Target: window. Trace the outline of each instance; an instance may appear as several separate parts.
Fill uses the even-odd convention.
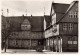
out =
[[[73,30],[73,25],[74,24],[70,23],[68,25],[68,30],[71,31]]]
[[[77,44],[77,39],[78,41],[77,37],[78,36],[73,36],[73,44]]]
[[[74,12],[74,18],[77,18],[77,12]]]
[[[77,44],[77,36],[72,36],[68,38],[68,44]]]
[[[24,30],[30,30],[31,26],[29,21],[27,20],[29,19],[24,19],[23,23],[21,25],[21,29]]]
[[[72,38],[71,35],[68,39],[68,44],[72,44]]]
[[[63,30],[67,30],[67,23],[63,23]]]
[[[73,44],[77,44],[77,41],[73,41]]]
[[[69,12],[69,18],[72,18],[73,16],[73,12],[71,12],[73,11]]]
[[[30,30],[31,26],[30,25],[22,24],[21,27],[22,30]]]
[[[70,11],[69,14],[69,18],[77,18],[77,14],[78,16],[77,11],[72,12],[74,11]]]
[[[68,44],[72,44],[72,41],[68,41]]]

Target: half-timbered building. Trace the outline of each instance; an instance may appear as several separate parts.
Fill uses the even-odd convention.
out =
[[[4,18],[5,22],[7,19],[7,22],[9,22],[9,23],[5,25],[9,25],[11,27],[10,31],[11,30],[10,34],[7,36],[6,43],[7,48],[22,48],[31,49],[35,49],[39,46],[42,45],[43,47],[43,41],[44,37],[43,32],[43,26],[44,28],[43,23],[43,16],[11,16],[7,17],[2,17],[2,21]],[[3,27],[3,24],[2,25]]]
[[[59,34],[59,25],[56,25],[56,23],[63,15],[63,13],[64,15],[69,6],[69,4],[56,3],[52,3],[51,8],[50,18],[47,18],[50,20],[46,20],[46,21],[46,26],[48,22],[49,23],[51,24],[47,26],[47,29],[46,27],[44,34],[45,32],[46,45],[46,49],[49,50],[59,52],[57,51],[61,52],[62,50],[61,43],[62,45],[60,37],[58,36]],[[52,20],[49,22],[47,21]],[[44,18],[46,19],[46,17]]]
[[[63,51],[67,52],[65,51],[77,52],[78,50],[78,1],[73,1],[70,5],[66,12],[61,19],[60,18],[58,22],[56,22],[56,25],[59,25],[59,35],[62,39],[62,51]]]

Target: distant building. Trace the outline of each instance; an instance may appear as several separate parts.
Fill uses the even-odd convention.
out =
[[[40,45],[41,45],[45,44],[43,42],[44,38],[43,31],[43,21],[44,17],[42,16],[12,16],[10,17],[2,17],[2,21],[3,19],[2,23],[3,22],[2,26],[3,26],[2,28],[4,28],[4,25],[3,24],[5,23],[3,21],[9,21],[9,23],[5,25],[10,25],[11,26],[11,30],[10,28],[11,32],[11,34],[10,32],[7,38],[6,43],[7,48],[23,48],[30,49],[34,49]]]

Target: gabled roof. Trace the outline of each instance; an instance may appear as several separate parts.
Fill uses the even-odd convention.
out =
[[[29,16],[25,17],[27,16],[12,16],[10,17],[4,17],[8,20],[9,20],[10,23],[13,28],[12,29],[12,30],[17,31],[21,30],[21,25],[26,18],[30,23],[31,25],[31,31],[43,31],[43,21],[44,17],[42,16],[31,16],[33,17]]]
[[[28,19],[24,19],[24,22],[23,20],[22,25],[30,25],[30,21],[29,23]]]
[[[56,12],[61,13],[65,13],[69,6],[69,4],[65,4],[59,3],[52,3],[52,6],[55,12],[58,13]]]
[[[63,16],[59,19],[57,23],[61,21],[63,18],[73,6],[76,2],[79,2],[77,1],[73,1],[70,5],[69,7]]]

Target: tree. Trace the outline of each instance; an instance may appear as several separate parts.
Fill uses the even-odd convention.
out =
[[[12,31],[12,26],[11,25],[13,24],[11,24],[9,19],[3,16],[0,17],[2,17],[2,21],[1,25],[2,23],[2,28],[1,32],[2,36],[2,51],[5,46],[5,53],[6,51],[6,41]]]

